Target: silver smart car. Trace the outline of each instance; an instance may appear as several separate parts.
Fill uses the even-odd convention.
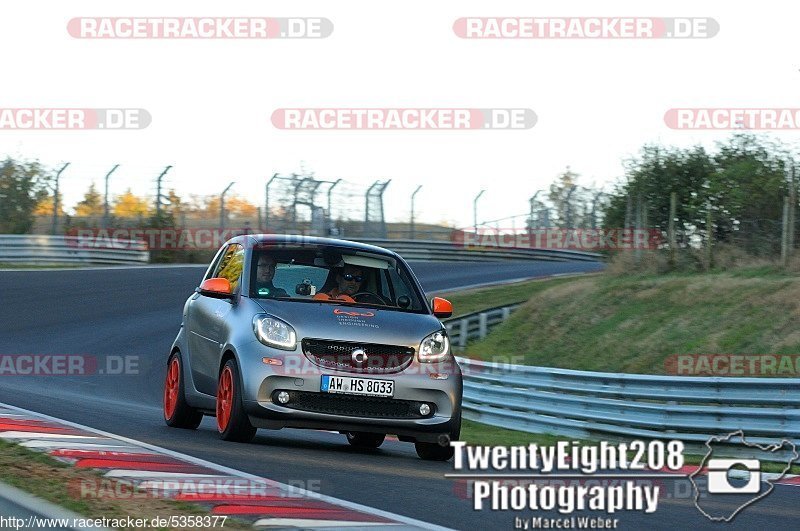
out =
[[[394,252],[379,247],[340,240],[297,236],[249,235],[232,238],[218,252],[199,287],[184,305],[182,325],[169,354],[163,402],[165,419],[168,426],[195,429],[205,414],[215,416],[221,439],[244,442],[252,440],[257,428],[279,429],[284,427],[335,430],[345,434],[349,443],[361,448],[378,448],[387,434],[396,434],[401,441],[413,442],[422,459],[447,460],[454,454],[448,442],[460,436],[462,391],[462,374],[451,353],[447,332],[439,319],[452,315],[452,305],[441,297],[427,301],[419,283],[404,260]]]

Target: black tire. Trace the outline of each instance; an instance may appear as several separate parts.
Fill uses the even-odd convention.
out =
[[[424,460],[439,461],[446,461],[453,457],[454,453],[454,448],[450,446],[442,446],[437,443],[415,442],[415,448],[417,453],[420,458]]]
[[[375,449],[381,446],[385,439],[386,435],[384,434],[369,433],[363,432],[346,432],[347,441],[351,445],[358,448],[371,449]]]
[[[450,434],[450,438],[452,441],[456,441],[460,439],[460,434],[462,419],[461,412],[459,415]]]
[[[167,374],[164,386],[164,395],[162,405],[163,416],[166,424],[171,427],[185,429],[196,429],[202,421],[203,414],[187,404],[185,396],[184,375],[182,360],[179,352],[174,352],[169,358],[167,366]],[[170,374],[173,367],[177,369],[177,393],[170,393],[171,382],[174,380],[174,374]],[[171,414],[168,416],[168,409],[171,409]],[[170,405],[174,399],[174,407]]]
[[[446,461],[450,459],[454,456],[454,449],[451,445],[443,446],[438,443],[415,442],[415,448],[417,453],[420,458],[424,460],[439,461]],[[460,414],[450,433],[450,441],[458,440],[460,436],[461,420]]]
[[[223,429],[220,425],[218,412],[218,420],[217,426],[221,440],[246,443],[252,441],[258,429],[251,424],[247,415],[245,414],[242,402],[241,384],[241,380],[235,359],[229,359],[225,364],[220,374],[220,382],[218,382],[218,389],[226,370],[231,371],[231,382],[232,386],[231,395],[231,404],[232,408],[227,422]],[[219,402],[217,406],[218,411],[220,407]],[[218,390],[218,403],[219,401],[219,388]]]

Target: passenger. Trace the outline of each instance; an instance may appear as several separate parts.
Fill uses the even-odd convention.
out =
[[[267,297],[288,297],[288,293],[281,288],[274,286],[273,281],[277,265],[275,259],[265,253],[259,256],[257,264],[255,290],[258,296]]]

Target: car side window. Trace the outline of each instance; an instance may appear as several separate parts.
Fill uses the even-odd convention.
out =
[[[412,302],[411,308],[417,309],[416,298],[413,294],[407,287],[407,283],[403,281],[396,269],[389,268],[386,272],[394,292],[395,302],[402,296],[409,297]],[[387,286],[384,290],[384,294],[387,298],[391,299],[390,287]]]
[[[226,250],[222,259],[218,265],[218,270],[215,272],[214,277],[226,278],[231,283],[231,291],[234,292],[237,290],[243,269],[245,252],[243,246],[238,244],[233,244]]]
[[[206,275],[203,280],[206,280],[210,278],[215,278],[220,268],[220,265],[224,258],[227,252],[228,248],[227,245],[223,251],[219,252],[215,257],[212,263],[212,267],[211,267]]]

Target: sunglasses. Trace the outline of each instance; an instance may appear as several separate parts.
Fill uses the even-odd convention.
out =
[[[345,281],[351,281],[360,282],[363,280],[363,276],[360,275],[344,274],[342,276]]]

